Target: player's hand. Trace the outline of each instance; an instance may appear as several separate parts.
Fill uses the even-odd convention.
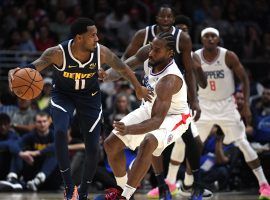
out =
[[[244,119],[247,125],[251,125],[252,115],[250,109],[249,104],[244,104],[244,105],[240,113],[242,118]]]
[[[153,95],[154,97],[154,92],[153,94],[152,90],[145,88],[147,87],[142,86],[137,90],[135,91],[136,93],[137,98],[140,100],[143,98],[146,102],[147,101],[151,102]]]
[[[15,72],[19,70],[21,68],[18,67],[10,70],[9,70],[8,74],[8,78],[10,91],[12,91],[12,82],[14,78],[13,76]]]
[[[39,156],[40,155],[40,151],[36,150],[37,151],[29,151],[29,154],[34,157]]]
[[[106,72],[103,68],[100,68],[98,71],[98,78],[99,80],[103,80],[104,81],[108,76],[108,74]]]
[[[194,121],[200,120],[199,119],[201,114],[201,110],[199,105],[199,101],[194,101],[190,103],[190,107],[192,111],[192,115],[194,119]]]
[[[128,134],[128,130],[127,126],[124,126],[126,125],[122,122],[118,121],[114,121],[113,123],[113,127],[114,127],[117,132],[118,130],[118,134],[123,135],[127,135]]]

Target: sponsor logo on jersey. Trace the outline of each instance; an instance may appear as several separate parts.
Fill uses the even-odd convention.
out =
[[[89,69],[93,69],[96,68],[96,63],[92,63],[89,65]]]
[[[143,82],[144,86],[152,91],[154,91],[154,88],[150,85],[149,81],[149,77],[147,76],[145,76],[143,80]]]

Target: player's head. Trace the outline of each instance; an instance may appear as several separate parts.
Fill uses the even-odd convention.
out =
[[[175,27],[176,27],[182,30],[183,31],[188,33],[190,30],[192,26],[192,22],[190,18],[184,15],[177,15],[175,18]]]
[[[162,32],[156,36],[150,44],[151,45],[151,49],[149,53],[149,64],[153,67],[155,67],[164,64],[164,66],[173,58],[175,49],[175,39],[173,35],[167,32]]]
[[[211,50],[216,48],[220,40],[219,35],[219,31],[217,29],[210,27],[208,27],[204,29],[201,32],[201,40],[203,45],[205,49],[207,49]]]
[[[96,48],[98,40],[99,40],[97,34],[97,29],[93,20],[86,18],[78,18],[71,26],[70,32],[71,30],[71,35],[75,42],[79,43],[79,44],[82,48],[83,49],[89,51],[94,51],[95,47]]]
[[[160,29],[164,32],[168,32],[170,30],[174,23],[174,12],[172,8],[169,5],[165,4],[161,6],[160,5],[158,12],[156,16],[156,22]]]
[[[3,113],[0,113],[0,135],[3,136],[7,134],[10,128],[11,119],[10,118],[7,114]]]

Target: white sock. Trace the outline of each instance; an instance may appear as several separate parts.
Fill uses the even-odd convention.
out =
[[[261,185],[266,183],[267,185],[268,183],[264,174],[262,167],[261,166],[257,168],[252,170],[256,177],[259,183],[259,186],[261,186]]]
[[[174,184],[176,181],[178,170],[180,165],[174,165],[170,163],[169,166],[167,175],[166,180],[170,182],[172,184]]]
[[[185,186],[191,186],[193,184],[194,180],[194,179],[193,175],[190,175],[185,172],[184,182]]]
[[[134,188],[132,187],[127,184],[126,184],[123,190],[122,195],[124,197],[128,200],[130,199],[134,192],[135,192],[136,188]]]
[[[123,190],[127,182],[128,177],[127,179],[127,174],[124,175],[126,176],[120,177],[115,177],[118,187],[119,185]]]

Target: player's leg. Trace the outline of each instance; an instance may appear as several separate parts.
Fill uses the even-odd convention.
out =
[[[126,185],[122,194],[126,199],[130,199],[139,184],[149,169],[151,165],[152,159],[152,155],[155,150],[158,146],[158,142],[157,138],[153,135],[152,134],[148,134],[141,143],[138,152],[136,159],[132,166],[131,170],[129,172],[128,180]]]
[[[51,105],[51,111],[54,128],[55,144],[55,150],[58,163],[60,170],[64,183],[66,194],[68,198],[72,196],[74,188],[74,185],[71,176],[70,161],[69,156],[67,136],[67,132],[70,121],[71,118],[75,107],[73,103],[71,102],[67,96],[53,94],[52,96]]]
[[[113,172],[118,186],[120,186],[121,188],[125,188],[124,187],[127,182],[126,161],[126,157],[125,156],[124,149],[126,146],[120,138],[113,133],[112,133],[105,139],[104,144],[104,148],[106,152],[108,160]]]

